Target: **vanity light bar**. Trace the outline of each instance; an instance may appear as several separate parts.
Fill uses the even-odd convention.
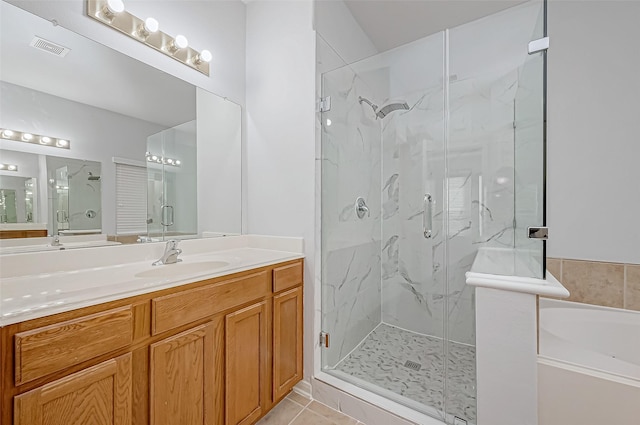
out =
[[[70,150],[70,141],[66,139],[57,138],[49,136],[41,135],[9,129],[0,128],[0,138],[15,141],[33,144],[54,147]]]
[[[88,16],[108,26],[117,30],[142,43],[208,76],[210,75],[210,62],[213,55],[207,50],[198,51],[188,46],[188,39],[182,35],[173,37],[159,30],[159,25],[158,21],[150,17],[142,19],[126,11],[122,0],[87,0],[87,12]]]
[[[10,164],[0,163],[0,171],[10,171],[17,172],[18,170],[18,166],[16,165]]]
[[[146,152],[146,160],[149,162],[178,167],[181,165],[181,161],[176,159],[164,157],[159,155],[155,155],[149,152]]]

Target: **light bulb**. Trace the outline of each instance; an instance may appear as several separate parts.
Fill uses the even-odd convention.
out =
[[[57,143],[57,146],[62,147],[67,147],[69,143],[67,140],[59,139]]]
[[[122,0],[108,0],[106,4],[106,6],[107,10],[113,14],[117,14],[123,12],[125,8]]]
[[[143,23],[138,26],[137,35],[141,38],[146,40],[149,35],[158,31],[159,28],[159,24],[157,20],[149,16]]]
[[[168,160],[167,158],[167,163],[169,164],[173,164],[174,162],[174,160],[170,158]]]
[[[3,136],[6,137],[12,137],[14,134],[14,132],[10,130],[4,130],[3,132]]]
[[[326,125],[329,126],[333,125],[332,124],[332,123],[331,119],[327,119],[326,121]]]
[[[176,160],[175,163],[176,165],[180,165],[181,163],[181,161],[180,160]]]
[[[155,161],[159,158],[155,155],[152,155],[151,158],[154,162]]]
[[[22,140],[25,141],[31,141],[33,139],[33,135],[29,133],[24,133],[22,136]]]
[[[198,65],[204,62],[208,63],[212,60],[212,56],[211,52],[205,49],[200,53],[194,57],[193,62],[194,64]]]
[[[188,45],[188,41],[186,37],[182,35],[177,35],[175,38],[174,42],[174,46],[179,49],[183,49],[187,47]]]
[[[145,21],[143,25],[144,25],[144,29],[149,33],[154,33],[158,31],[159,29],[159,24],[157,20],[151,17],[148,17]]]
[[[17,171],[17,166],[15,165],[8,165],[7,169],[10,171]]]
[[[51,138],[46,136],[42,136],[40,142],[42,144],[47,144],[51,143]]]
[[[7,165],[5,164],[0,164],[0,170],[2,170],[6,169]]]
[[[208,63],[212,60],[212,56],[211,52],[205,49],[205,50],[202,51],[199,56],[200,56],[201,60]]]

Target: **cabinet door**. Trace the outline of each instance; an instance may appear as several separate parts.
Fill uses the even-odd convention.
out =
[[[275,296],[273,300],[273,386],[274,402],[285,396],[302,377],[303,371],[302,355],[303,345],[303,295],[302,286]]]
[[[270,385],[267,381],[266,375],[268,362],[268,343],[267,339],[268,313],[268,301],[264,301],[225,316],[225,323],[226,333],[225,337],[226,391],[226,425],[250,424],[260,417],[266,408],[270,395]]]
[[[209,323],[165,339],[151,345],[150,359],[150,375],[151,425],[215,425],[214,396],[214,378],[218,373],[214,358],[214,323]]]
[[[131,425],[131,354],[127,354],[104,362],[15,397],[14,402],[14,425]]]

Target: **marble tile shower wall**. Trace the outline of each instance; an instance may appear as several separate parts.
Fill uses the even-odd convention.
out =
[[[332,95],[331,113],[324,114],[323,119],[331,119],[330,125],[325,121],[322,127],[322,245],[323,305],[322,309],[323,329],[331,335],[332,345],[326,350],[325,365],[332,368],[362,341],[381,321],[380,255],[381,251],[380,235],[381,205],[380,185],[381,157],[380,127],[369,106],[358,102],[359,96],[375,99],[378,95],[358,76],[348,67],[343,67],[323,75],[323,91]],[[356,216],[354,205],[358,196],[365,198],[371,214],[361,219]],[[367,82],[373,81],[377,75],[367,75]]]

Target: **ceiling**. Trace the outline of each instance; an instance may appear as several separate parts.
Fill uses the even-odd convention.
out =
[[[1,13],[0,56],[0,79],[10,83],[157,124],[170,127],[195,119],[195,86],[68,30],[7,3],[0,2]],[[57,56],[29,46],[35,35],[72,50],[64,57]]]
[[[522,0],[378,0],[343,0],[355,19],[380,53],[446,29],[455,27],[463,24],[514,6],[524,2]]]

